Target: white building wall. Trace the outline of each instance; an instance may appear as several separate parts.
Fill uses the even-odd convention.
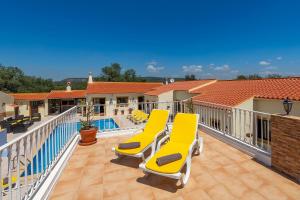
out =
[[[265,99],[258,99],[258,98],[254,100],[254,110],[262,112],[265,112],[273,114],[285,114],[285,113],[282,102],[283,102],[283,100]],[[300,101],[293,101],[293,106],[290,115],[299,116],[300,116]]]
[[[10,106],[10,104],[13,104],[14,100],[15,99],[11,96],[5,93],[0,91],[0,120],[4,120],[2,119],[7,115],[12,114],[14,112],[13,107]]]
[[[196,95],[197,94],[192,94],[187,91],[174,91],[174,101],[181,101],[186,100]]]
[[[129,113],[129,109],[137,109],[138,107],[138,97],[143,96],[145,95],[142,93],[120,93],[118,94],[88,94],[87,97],[86,96],[88,102],[92,102],[93,100],[93,98],[105,98],[105,115],[112,116],[114,115],[115,109],[118,109],[118,113],[121,113],[121,111],[124,111],[124,115],[126,115]],[[128,97],[128,106],[117,107],[117,97]]]

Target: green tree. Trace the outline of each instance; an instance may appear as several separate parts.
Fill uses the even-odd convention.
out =
[[[282,78],[283,76],[279,74],[270,74],[266,77],[269,78]]]
[[[134,69],[129,69],[125,71],[123,75],[124,81],[130,82],[137,81],[136,73]]]
[[[120,64],[116,63],[112,63],[110,66],[106,66],[102,68],[102,74],[101,78],[106,81],[116,82],[117,81],[121,81],[121,68]]]
[[[189,74],[191,75],[185,75],[185,80],[196,80],[196,78],[194,74]]]
[[[248,77],[244,75],[238,75],[236,78],[236,80],[244,80],[248,79]]]

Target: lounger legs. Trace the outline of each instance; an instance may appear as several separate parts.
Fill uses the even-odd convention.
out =
[[[197,150],[199,154],[202,153],[203,149],[203,138],[201,137],[199,137],[197,143]]]
[[[187,183],[190,175],[191,169],[191,158],[187,158],[186,167],[186,168],[185,172],[182,172],[182,174],[180,178],[180,182],[182,187],[184,187]]]

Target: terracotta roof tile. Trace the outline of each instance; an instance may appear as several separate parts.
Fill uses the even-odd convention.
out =
[[[198,80],[194,81],[182,81],[176,82],[166,85],[161,86],[154,89],[150,91],[145,93],[147,95],[156,96],[169,91],[174,91],[186,90],[188,91],[205,85],[216,81],[214,80]]]
[[[73,90],[69,91],[63,90],[52,90],[48,96],[48,99],[67,99],[80,98],[84,98],[86,95],[86,90]]]
[[[12,93],[14,94],[9,94],[14,97],[15,100],[27,100],[31,101],[38,100],[44,100],[48,98],[46,97],[50,94],[48,93]]]
[[[192,98],[195,100],[202,101],[219,104],[230,106],[234,106],[239,104],[243,102],[252,97],[258,98],[277,99],[283,99],[287,97],[293,100],[300,100],[300,78],[283,78],[279,79],[273,79],[251,80],[242,80],[222,81],[218,81],[212,84],[198,89],[191,92],[200,94]]]
[[[89,83],[87,87],[87,94],[103,94],[122,93],[144,93],[154,88],[163,85],[160,83],[153,83],[135,82],[96,82],[92,83]]]

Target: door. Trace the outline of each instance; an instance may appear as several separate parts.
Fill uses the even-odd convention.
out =
[[[105,115],[105,98],[93,98],[94,112],[95,114],[99,114],[103,116]]]
[[[38,113],[38,107],[43,103],[40,101],[31,101],[30,104],[30,114],[31,116],[36,113]]]
[[[143,110],[144,104],[143,106],[144,100],[144,96],[139,96],[138,99],[138,108],[139,110]]]

